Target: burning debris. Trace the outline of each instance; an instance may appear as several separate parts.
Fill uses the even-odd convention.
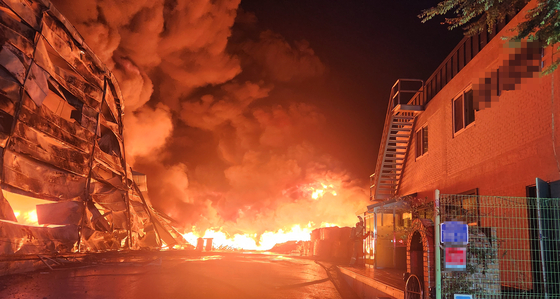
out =
[[[1,48],[0,53],[0,149],[1,160],[0,221],[1,255],[20,254],[57,253],[149,248],[184,244],[184,239],[173,227],[170,221],[155,210],[145,195],[145,176],[133,172],[126,160],[123,138],[123,96],[114,76],[85,43],[82,37],[48,0],[23,1],[9,0],[0,3]]]

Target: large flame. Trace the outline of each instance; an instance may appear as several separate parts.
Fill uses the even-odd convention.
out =
[[[267,231],[259,235],[255,233],[249,234],[238,234],[230,235],[221,228],[215,229],[208,229],[202,234],[196,233],[196,227],[192,228],[191,232],[185,233],[183,236],[191,245],[196,246],[198,238],[212,238],[213,247],[218,248],[240,250],[271,250],[275,245],[291,241],[309,241],[311,236],[311,231],[320,227],[329,227],[338,226],[337,224],[322,222],[319,227],[314,223],[310,221],[307,225],[302,226],[299,224],[292,225],[289,230],[279,229],[276,231]],[[333,184],[315,183],[297,186],[305,196],[317,201],[327,194],[334,196],[338,195]]]
[[[318,225],[308,219],[302,223],[289,225],[275,231],[266,231],[260,234],[255,233],[235,234],[229,234],[226,227],[211,228],[204,231],[199,230],[194,225],[189,232],[186,233],[182,236],[191,244],[196,247],[198,238],[212,238],[213,247],[219,249],[246,250],[255,250],[264,251],[272,249],[276,244],[280,244],[292,241],[310,241],[312,231],[316,228],[342,226],[349,224],[347,223],[332,223],[339,221],[333,220],[326,222],[322,222]],[[325,183],[320,181],[311,183],[298,185],[297,187],[287,189],[282,193],[286,194],[294,193],[311,200],[313,204],[320,204],[319,202],[325,199],[331,200],[339,195],[336,190],[339,186],[336,182],[329,182]],[[298,219],[293,219],[293,222],[298,222]]]
[[[211,229],[206,230],[204,234],[198,234],[194,232],[195,228],[193,226],[193,232],[186,233],[183,236],[191,245],[196,246],[197,240],[199,237],[206,238],[213,238],[212,242],[215,248],[219,248],[239,250],[258,250],[263,251],[272,249],[275,245],[291,241],[309,241],[310,239],[311,231],[317,227],[310,221],[308,225],[303,227],[299,224],[293,225],[289,231],[285,231],[281,229],[275,232],[268,231],[263,233],[259,237],[256,233],[252,234],[238,234],[230,235],[220,229],[217,230]],[[337,226],[336,225],[328,223],[321,223],[321,227]]]

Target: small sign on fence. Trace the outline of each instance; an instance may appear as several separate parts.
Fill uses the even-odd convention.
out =
[[[462,271],[466,270],[466,247],[445,247],[445,270],[458,271]]]
[[[472,295],[464,294],[454,294],[454,299],[472,299],[473,297]]]
[[[448,245],[464,245],[468,244],[468,225],[465,223],[457,221],[449,221],[441,223],[441,243]]]

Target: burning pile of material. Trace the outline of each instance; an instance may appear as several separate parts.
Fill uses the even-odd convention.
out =
[[[75,29],[47,0],[24,1],[10,0],[0,3],[1,50],[0,55],[0,156],[1,160],[0,221],[1,254],[19,254],[130,249],[170,246],[185,243],[180,234],[173,229],[169,220],[162,218],[153,208],[136,183],[146,180],[142,174],[134,173],[127,163],[123,141],[123,97],[114,76],[89,48]]]

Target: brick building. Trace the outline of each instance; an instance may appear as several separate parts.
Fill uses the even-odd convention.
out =
[[[490,229],[497,238],[502,238],[507,232],[496,224],[499,217],[489,208],[482,211],[487,196],[524,198],[537,196],[536,179],[540,178],[547,190],[541,197],[560,197],[560,190],[556,183],[560,178],[560,72],[556,71],[546,76],[540,75],[540,71],[560,55],[553,47],[543,49],[530,42],[511,43],[507,37],[513,35],[512,29],[524,19],[526,11],[537,2],[533,1],[513,19],[506,23],[497,25],[492,31],[464,38],[427,81],[400,80],[393,87],[375,172],[372,176],[371,197],[373,202],[365,213],[367,228],[375,234],[366,241],[366,263],[373,268],[392,268],[417,275],[422,280],[426,297],[428,289],[435,287],[434,208],[435,191],[440,190],[442,194],[456,194],[473,195],[461,202],[461,210],[473,213],[459,220],[468,222],[470,228]],[[532,244],[529,237],[533,232],[530,220],[514,236],[525,241],[507,240],[500,243],[503,248],[514,245],[527,250],[516,259],[527,262],[490,261],[498,291],[505,288],[536,292],[536,282],[542,281],[535,273],[535,262],[530,259]],[[512,275],[515,270],[528,272],[520,283]],[[499,214],[517,213],[505,203]],[[490,245],[495,253],[499,250],[495,243]],[[527,218],[528,208],[524,209],[522,217]]]

